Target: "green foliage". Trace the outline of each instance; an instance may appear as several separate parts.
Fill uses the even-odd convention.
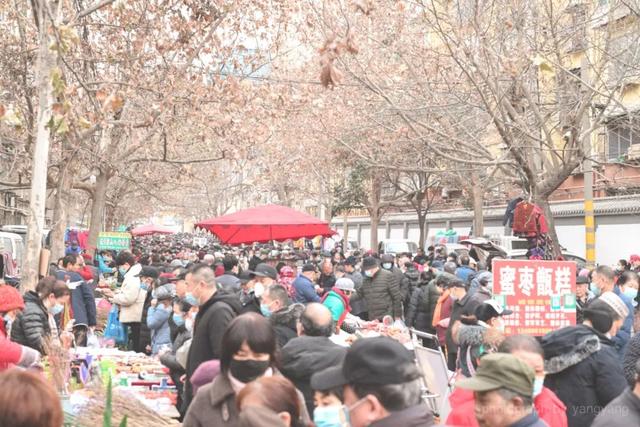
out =
[[[105,410],[103,416],[103,427],[112,427],[112,379],[110,375],[107,387],[107,392]],[[120,421],[119,427],[127,427],[127,415]]]

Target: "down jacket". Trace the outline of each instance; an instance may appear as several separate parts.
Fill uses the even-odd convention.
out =
[[[545,386],[551,389],[566,406],[569,427],[577,427],[590,426],[599,411],[624,391],[626,383],[618,355],[612,341],[603,334],[586,325],[578,325],[563,328],[552,332],[543,337],[542,344],[545,354]]]
[[[273,313],[270,318],[270,319],[275,331],[278,344],[280,348],[284,347],[290,340],[297,337],[297,327],[296,325],[304,309],[304,304],[295,303]]]
[[[364,277],[362,287],[358,289],[358,295],[363,296],[366,301],[370,320],[380,319],[386,315],[390,315],[396,318],[402,318],[402,297],[398,280],[394,280],[394,274],[380,268],[372,278],[368,277]]]
[[[406,322],[407,326],[432,334],[437,333],[432,324],[433,316],[440,294],[435,284],[435,280],[431,280],[428,284],[418,287],[414,290],[409,303],[406,318]]]
[[[112,303],[116,304],[120,306],[120,311],[119,320],[123,323],[134,323],[142,321],[143,311],[147,291],[141,288],[141,283],[138,275],[143,267],[139,264],[134,264],[126,273],[121,287],[112,299]]]
[[[11,340],[19,344],[30,347],[43,353],[43,337],[51,335],[51,329],[49,323],[49,316],[47,308],[44,306],[38,295],[35,291],[29,291],[24,296],[25,307],[22,313],[18,315],[11,328]]]

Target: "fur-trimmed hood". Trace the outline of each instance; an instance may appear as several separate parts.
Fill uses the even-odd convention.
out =
[[[458,336],[458,341],[460,346],[478,346],[483,343],[484,335],[486,328],[482,326],[478,325],[464,325],[459,329]]]
[[[605,345],[613,346],[609,338],[588,326],[584,325],[566,327],[550,333],[542,338],[542,344],[545,354],[545,371],[550,374],[553,374],[561,372],[572,366],[576,365],[601,349]]]
[[[270,319],[273,324],[276,325],[288,326],[295,330],[297,320],[300,318],[301,314],[304,309],[304,305],[299,303],[294,303],[276,312],[272,313]]]

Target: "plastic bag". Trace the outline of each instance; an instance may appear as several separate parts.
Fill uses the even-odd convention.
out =
[[[104,338],[109,339],[113,339],[116,344],[127,344],[128,340],[126,328],[122,325],[118,318],[118,307],[114,305],[111,309],[109,313],[107,322],[104,333]]]
[[[100,344],[98,338],[94,332],[90,330],[89,331],[87,335],[87,344],[86,346],[90,348],[100,348]]]

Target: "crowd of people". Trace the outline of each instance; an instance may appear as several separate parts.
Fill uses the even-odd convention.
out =
[[[490,259],[486,264],[466,254],[447,253],[445,246],[431,247],[416,254],[380,254],[356,251],[344,253],[339,246],[328,252],[261,245],[242,247],[192,246],[187,235],[172,237],[135,239],[132,251],[116,253],[101,251],[94,259],[72,249],[32,291],[22,295],[12,286],[0,285],[0,369],[7,370],[0,377],[0,419],[15,413],[7,399],[15,399],[17,392],[4,390],[19,380],[29,384],[35,393],[45,393],[35,376],[8,367],[33,368],[52,346],[85,345],[97,326],[95,298],[97,292],[119,308],[119,319],[128,331],[128,349],[157,357],[168,369],[179,394],[178,407],[185,427],[202,426],[428,426],[438,423],[451,426],[521,427],[532,426],[566,427],[640,425],[640,334],[633,334],[638,296],[640,257],[634,256],[613,268],[606,266],[580,271],[576,280],[577,324],[537,337],[505,334],[504,317],[513,314],[494,299]],[[425,402],[425,377],[409,348],[390,337],[357,338],[356,330],[367,321],[391,322],[430,334],[422,338],[422,346],[442,351],[449,370],[455,373],[446,419]],[[95,287],[104,276],[113,276],[119,284],[114,290]],[[25,422],[17,425],[55,426]]]

